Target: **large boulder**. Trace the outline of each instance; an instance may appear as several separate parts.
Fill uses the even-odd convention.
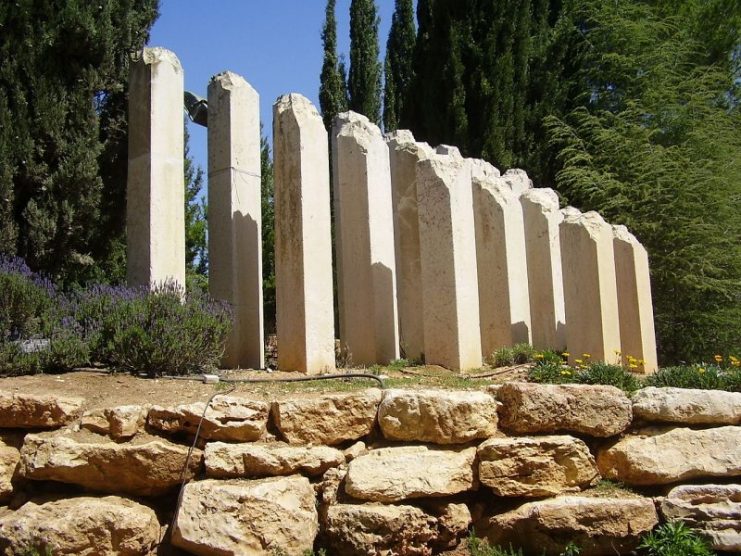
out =
[[[688,424],[715,425],[736,425],[741,424],[741,393],[710,390],[675,388],[662,388],[650,387],[637,391],[633,396],[633,412],[636,418],[651,422],[662,422]]]
[[[631,402],[622,391],[612,386],[572,384],[556,385],[552,384],[506,383],[497,390],[497,398],[502,404],[500,411],[500,426],[505,429],[520,434],[569,432],[597,437],[607,437],[619,434],[628,428],[632,419]]]
[[[126,405],[109,408],[100,408],[88,411],[83,414],[80,421],[81,427],[100,434],[104,434],[116,439],[127,439],[136,435],[146,422],[149,405]]]
[[[585,443],[579,439],[569,436],[540,436],[538,437],[492,438],[481,444],[478,449],[479,469],[479,480],[500,496],[542,497],[577,491],[598,481],[600,477],[594,459]]]
[[[198,556],[245,555],[276,555],[299,556],[312,549],[318,530],[318,519],[313,488],[306,477],[291,476],[254,480],[230,480],[226,481],[208,480],[190,483],[185,487],[180,508],[172,535],[172,544]]]
[[[698,430],[683,428],[647,428],[622,438],[611,446],[600,450],[597,457],[598,468],[604,477],[635,485],[667,484],[695,478],[732,477],[741,475],[741,427],[727,426],[717,428]]]
[[[12,446],[8,446],[4,442],[0,441],[0,501],[6,501],[13,495],[13,486],[12,481],[15,477],[20,459],[20,454],[19,450]]]
[[[474,465],[476,456],[476,447],[449,449],[434,448],[425,446],[399,446],[377,449],[356,458],[349,463],[347,475],[345,479],[345,492],[354,498],[378,502],[396,502],[413,498],[443,496],[455,494],[477,488]]]
[[[317,444],[334,445],[350,440],[356,440],[370,433],[375,423],[377,410],[382,397],[382,391],[374,388],[358,392],[326,394],[316,397],[280,400],[273,403],[272,410],[276,426],[287,441],[292,444]]]
[[[183,477],[181,477],[189,448],[156,438],[147,438],[137,442],[118,444],[106,438],[91,434],[74,434],[42,433],[27,435],[21,451],[21,474],[29,479],[54,481],[75,484],[97,491],[145,496],[162,495],[177,486],[182,478],[192,479],[201,467],[202,451],[194,449]]]
[[[561,553],[570,541],[580,547],[582,556],[624,554],[637,547],[641,535],[650,531],[658,522],[657,512],[651,499],[641,498],[597,498],[565,496],[527,503],[511,511],[482,519],[476,526],[477,533],[483,535],[493,545],[521,547],[525,554],[537,554],[556,555]]]
[[[207,440],[246,442],[259,440],[266,432],[270,406],[269,402],[226,396],[218,396],[210,404],[201,425],[200,436]],[[185,432],[194,435],[204,414],[205,402],[169,407],[154,406],[149,410],[148,425],[162,432],[171,433]]]
[[[715,550],[737,553],[741,553],[741,485],[735,484],[722,485],[706,484],[704,485],[681,485],[671,490],[661,503],[661,512],[667,521],[677,520],[682,521],[689,527],[694,529],[707,539]]]
[[[324,540],[332,554],[347,556],[360,556],[390,554],[401,556],[428,556],[432,554],[431,545],[437,534],[436,530],[437,520],[422,510],[413,506],[401,505],[364,504],[360,505],[338,504],[329,507],[323,527]]]
[[[268,443],[232,444],[217,442],[207,444],[205,451],[205,465],[207,477],[215,478],[261,477],[285,475],[300,473],[311,476],[321,475],[329,468],[336,467],[345,462],[345,455],[339,450],[326,446],[295,446],[282,443]]]
[[[16,511],[0,518],[0,549],[6,555],[17,554],[16,550],[36,548],[42,555],[47,550],[56,556],[66,554],[78,556],[116,555],[125,556],[136,556],[154,554],[160,539],[160,526],[155,513],[152,509],[130,500],[113,496],[95,497],[83,496],[37,504],[30,501]]]
[[[80,416],[82,406],[84,402],[83,398],[0,392],[0,428],[50,429],[59,428]]]
[[[490,394],[478,391],[408,390],[387,390],[378,410],[379,425],[384,436],[391,440],[428,442],[439,444],[457,444],[490,437],[497,432],[497,402]]]

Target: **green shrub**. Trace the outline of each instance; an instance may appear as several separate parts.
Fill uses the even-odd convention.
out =
[[[473,532],[469,537],[468,542],[468,549],[471,556],[525,556],[521,549],[515,549],[510,544],[509,548],[504,548],[496,546],[491,546],[484,540],[477,538]]]
[[[0,255],[0,342],[28,339],[38,335],[49,334],[51,324],[56,315],[56,292],[50,281],[41,276],[30,271],[21,259]]]
[[[524,364],[533,361],[536,351],[530,344],[526,343],[518,343],[512,347],[512,359],[515,364]]]
[[[679,366],[663,368],[645,378],[645,386],[689,388],[741,391],[741,370],[737,367],[722,368],[716,365],[693,365],[691,366]]]
[[[609,385],[614,386],[628,392],[632,392],[642,387],[641,382],[633,375],[620,366],[600,362],[596,362],[587,365],[577,372],[576,377],[576,382],[584,384],[592,384]]]
[[[574,370],[562,363],[559,356],[559,361],[550,361],[539,362],[528,370],[528,378],[531,382],[559,384],[564,383],[572,383],[576,381]]]
[[[551,350],[543,350],[545,351],[538,352],[533,355],[533,359],[536,363],[543,364],[549,363],[562,364],[564,361],[562,354],[558,352]]]
[[[514,356],[513,349],[509,347],[501,347],[493,352],[488,359],[488,363],[495,367],[499,367],[508,366],[514,364]]]
[[[665,523],[643,537],[639,547],[644,555],[651,556],[712,556],[714,553],[703,539],[694,532],[686,527],[682,521]]]

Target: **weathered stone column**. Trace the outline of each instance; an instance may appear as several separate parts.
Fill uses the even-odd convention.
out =
[[[264,368],[262,269],[260,131],[259,94],[240,76],[229,71],[213,76],[208,88],[209,123],[208,132],[209,289],[212,297],[228,302],[234,310],[233,327],[222,363],[225,367]]]
[[[396,264],[397,274],[397,294],[400,342],[404,357],[410,360],[420,360],[424,352],[423,303],[417,194],[416,163],[432,155],[432,149],[425,143],[416,143],[410,131],[400,130],[389,134],[386,139],[389,150],[391,180],[393,197]]]
[[[532,345],[538,349],[562,349],[566,347],[565,315],[559,231],[559,225],[563,218],[559,208],[559,201],[556,192],[551,189],[537,188],[525,190],[519,197],[523,212],[527,259],[527,271],[530,300],[530,310],[532,329]]]
[[[427,364],[437,364],[455,370],[464,370],[479,367],[481,363],[481,338],[478,313],[479,303],[470,163],[459,157],[443,155],[433,155],[417,164],[417,188],[423,299],[425,360]]]
[[[596,212],[579,213],[574,209],[564,209],[564,219],[560,225],[560,238],[565,304],[567,348],[570,354],[569,362],[582,358],[583,353],[588,353],[593,361],[616,362],[616,352],[621,350],[612,227]]]
[[[483,355],[490,356],[496,349],[518,343],[531,341],[531,328],[525,238],[522,210],[517,196],[501,178],[476,176],[472,180],[478,275],[478,285],[480,300],[479,309]]]
[[[329,175],[328,138],[321,116],[309,100],[297,93],[280,97],[275,103],[273,124],[274,142],[276,285],[278,357],[278,368],[315,374],[335,367]]]
[[[145,48],[130,67],[128,118],[129,132],[127,194],[127,283],[131,286],[150,286],[170,280],[185,288],[184,170],[183,166],[184,144],[183,109],[183,70],[175,54],[163,48]]]
[[[638,371],[649,373],[655,372],[658,368],[648,256],[647,251],[624,225],[613,226],[613,244],[615,256],[615,270],[616,274],[621,346],[624,357],[633,356],[638,362]]]
[[[352,112],[338,114],[333,125],[335,208],[338,226],[334,234],[342,239],[336,244],[341,251],[338,284],[343,289],[340,308],[341,342],[348,350],[353,362],[361,365],[386,364],[399,357],[399,347],[396,290],[396,269],[394,249],[394,231],[391,184],[388,149],[379,128],[362,115]]]
[[[510,169],[501,177],[513,193],[517,196],[521,195],[528,190],[533,188],[533,184],[525,171],[521,169]]]

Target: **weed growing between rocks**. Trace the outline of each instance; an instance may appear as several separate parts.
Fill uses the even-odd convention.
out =
[[[646,386],[665,387],[691,388],[721,390],[741,392],[741,369],[737,366],[731,366],[724,368],[717,365],[699,365],[666,367],[647,377],[644,382]]]
[[[647,556],[711,556],[715,554],[703,539],[696,533],[688,528],[680,521],[669,522],[659,526],[643,538],[639,546],[641,553]]]
[[[489,545],[486,541],[475,536],[475,532],[472,531],[468,539],[468,549],[471,556],[526,556],[522,549],[513,547],[511,544],[508,547],[494,546]],[[559,556],[579,556],[581,550],[576,544],[569,542]]]

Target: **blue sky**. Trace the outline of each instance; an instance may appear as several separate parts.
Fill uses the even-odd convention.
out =
[[[302,93],[318,106],[319,75],[322,62],[321,30],[324,18],[325,0],[214,0],[210,1],[180,0],[160,0],[160,16],[153,26],[149,45],[164,47],[176,53],[185,69],[185,89],[205,97],[210,77],[224,70],[230,70],[243,76],[260,94],[261,117],[266,135],[272,135],[272,105],[278,96],[291,92]],[[349,0],[337,0],[338,52],[347,55],[349,48]],[[191,154],[197,163],[206,171],[206,129],[189,123],[191,138]],[[379,43],[383,57],[394,4],[394,0],[377,0],[380,18]]]

